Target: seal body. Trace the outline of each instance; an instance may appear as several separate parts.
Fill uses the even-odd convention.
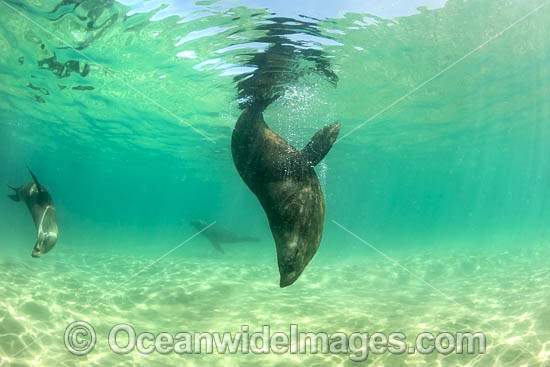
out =
[[[325,205],[324,197],[314,167],[321,161],[331,148],[339,132],[340,126],[337,122],[318,131],[304,149],[299,151],[270,129],[264,120],[262,110],[250,108],[243,111],[233,131],[231,144],[233,161],[242,179],[259,200],[267,216],[272,234],[276,245],[281,288],[290,285],[296,281],[316,252],[320,244],[324,225]]]
[[[214,226],[214,227],[200,233],[212,244],[212,245],[219,253],[225,253],[221,245],[225,243],[228,244],[250,242],[257,242],[260,240],[258,238],[251,236],[243,235],[227,230],[227,229]],[[201,231],[209,225],[206,221],[199,219],[193,219],[190,223],[196,230]]]
[[[37,240],[32,252],[32,257],[38,257],[42,256],[51,250],[56,244],[58,237],[58,230],[55,207],[52,198],[48,192],[38,181],[33,173],[29,170],[30,173],[33,178],[33,182],[26,183],[17,188],[11,187],[16,193],[8,196],[15,201],[23,201],[26,205],[32,216],[37,232]]]

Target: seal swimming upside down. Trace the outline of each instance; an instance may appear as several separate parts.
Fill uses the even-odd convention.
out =
[[[28,208],[33,218],[34,223],[37,230],[37,240],[32,253],[32,257],[38,257],[42,256],[48,252],[55,246],[58,236],[58,228],[56,218],[56,213],[52,198],[45,188],[39,183],[36,177],[30,169],[28,169],[33,179],[33,182],[26,183],[17,188],[7,185],[16,192],[8,197],[15,201],[24,201]]]
[[[314,167],[325,157],[337,138],[340,128],[339,122],[326,126],[315,134],[305,148],[299,151],[270,129],[264,120],[263,113],[272,103],[285,95],[288,86],[311,74],[317,74],[336,87],[339,78],[331,68],[330,57],[322,49],[307,46],[310,41],[303,35],[327,38],[326,32],[321,32],[315,19],[303,20],[276,16],[270,18],[268,22],[259,22],[255,27],[259,36],[246,42],[257,42],[270,45],[264,50],[252,55],[247,52],[243,57],[251,56],[245,64],[252,69],[235,77],[239,107],[242,111],[232,135],[231,146],[234,163],[241,177],[260,202],[267,216],[276,245],[281,287],[285,287],[294,283],[315,254],[320,244],[324,225],[325,201]]]
[[[243,180],[259,200],[267,216],[276,245],[281,288],[294,283],[315,254],[320,244],[324,225],[325,205],[324,197],[314,167],[325,157],[337,138],[341,125],[337,122],[320,129],[301,152],[292,146],[268,127],[264,120],[262,108],[249,107],[243,111],[232,134],[231,147],[234,164]]]

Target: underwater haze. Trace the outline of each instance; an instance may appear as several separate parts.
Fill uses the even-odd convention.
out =
[[[0,0],[0,181],[5,188],[0,207],[0,366],[353,366],[509,366],[550,367],[550,26],[550,0],[303,1],[231,0],[214,1]],[[276,249],[264,209],[236,171],[231,152],[231,135],[242,110],[261,103],[268,127],[300,150],[319,129],[338,120],[342,126],[337,142],[315,169],[327,203],[322,240],[317,253],[294,284],[280,289]],[[114,353],[108,344],[110,328],[121,323],[132,325],[136,332],[237,332],[246,324],[252,334],[268,324],[273,332],[288,332],[292,323],[309,332],[404,333],[410,346],[418,333],[482,332],[486,337],[486,352],[467,353],[371,353],[362,361],[354,361],[348,353],[189,353]],[[10,189],[32,181],[27,165],[53,197],[60,235],[54,249],[38,259],[31,257],[37,233],[26,205],[9,199]],[[73,355],[63,342],[67,325],[81,320],[93,325],[98,338],[94,349],[85,355]],[[210,243],[206,233],[217,230],[258,240],[221,244],[223,253]],[[200,233],[191,223],[198,218],[209,226]]]

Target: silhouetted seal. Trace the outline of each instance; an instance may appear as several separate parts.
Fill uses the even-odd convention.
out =
[[[258,242],[260,240],[257,238],[252,236],[242,235],[232,232],[224,228],[218,226],[214,226],[206,231],[201,232],[202,235],[207,238],[214,248],[221,253],[225,253],[221,245],[221,244],[226,243]],[[206,221],[199,219],[195,219],[190,222],[190,224],[200,231],[208,226],[208,224]]]
[[[263,119],[263,105],[256,108],[252,106],[243,111],[239,118],[232,135],[231,145],[233,160],[240,175],[249,188],[258,198],[267,216],[276,245],[281,287],[293,284],[313,257],[319,247],[323,231],[325,208],[324,197],[314,167],[325,157],[337,138],[341,126],[337,122],[325,127],[316,133],[303,150],[299,151],[270,129]]]
[[[28,208],[33,218],[34,223],[37,230],[37,240],[32,253],[32,257],[38,257],[42,256],[51,250],[55,246],[58,236],[58,228],[56,220],[56,211],[51,196],[46,190],[38,181],[35,175],[28,169],[34,181],[24,184],[17,188],[7,185],[16,192],[12,195],[8,195],[13,201],[24,201]]]

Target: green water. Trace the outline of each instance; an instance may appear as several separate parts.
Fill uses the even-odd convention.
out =
[[[416,10],[405,3],[367,7],[345,0],[333,14],[313,4],[281,2],[279,8],[268,10],[263,2],[200,1],[195,4],[92,1],[0,1],[0,181],[15,186],[31,181],[25,167],[30,166],[54,199],[60,231],[57,246],[40,260],[30,256],[37,235],[26,207],[5,197],[0,207],[0,363],[16,366],[138,365],[279,366],[302,364],[309,366],[550,366],[550,203],[546,197],[550,182],[550,25],[550,4],[544,1],[451,1]],[[340,139],[316,169],[326,197],[325,227],[321,247],[296,284],[280,290],[274,243],[264,212],[235,170],[230,149],[231,131],[240,114],[236,76],[252,71],[249,60],[269,47],[258,41],[267,36],[275,16],[295,17],[296,22],[310,22],[306,37],[295,26],[291,40],[301,40],[302,52],[280,68],[279,98],[267,107],[264,118],[272,129],[300,149],[319,128],[338,120],[342,125]],[[140,331],[238,331],[244,323],[257,332],[266,323],[275,331],[286,331],[292,323],[309,332],[405,332],[411,341],[418,332],[485,332],[488,353],[469,355],[371,354],[365,363],[352,362],[346,354],[188,355],[118,355],[109,350],[106,339],[111,327],[124,321]],[[84,320],[96,326],[98,344],[88,356],[72,356],[63,345],[63,329],[74,320]],[[260,238],[260,243],[224,244],[225,255],[218,253],[188,222],[200,217],[213,225]],[[336,78],[332,80],[315,65],[320,59]],[[305,60],[306,50],[316,50],[317,56]]]

